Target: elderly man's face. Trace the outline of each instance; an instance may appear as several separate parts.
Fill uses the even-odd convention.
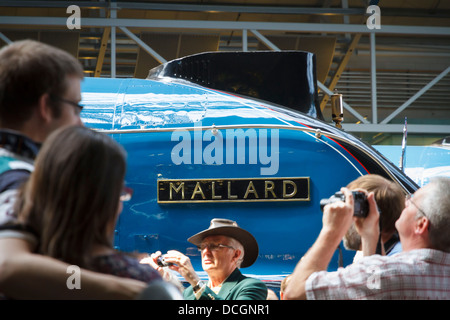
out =
[[[231,273],[236,267],[236,262],[240,254],[240,250],[231,247],[231,243],[229,238],[225,236],[216,235],[218,236],[212,236],[206,237],[202,242],[201,249],[202,265],[203,269],[208,273],[212,272]]]
[[[401,242],[402,243],[403,251],[407,251],[415,247],[410,248],[410,242],[413,237],[417,223],[417,214],[422,211],[421,207],[423,199],[426,195],[429,189],[429,186],[425,186],[416,191],[413,198],[405,201],[405,207],[395,225],[399,233]],[[422,216],[426,216],[425,212]],[[420,214],[418,218],[421,218]]]

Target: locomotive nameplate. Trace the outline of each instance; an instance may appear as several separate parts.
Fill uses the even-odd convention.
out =
[[[204,202],[236,202],[259,201],[310,201],[310,177],[297,177],[295,178],[247,178],[225,179],[180,179],[168,180],[162,179],[157,181],[158,199],[158,203],[181,203]]]

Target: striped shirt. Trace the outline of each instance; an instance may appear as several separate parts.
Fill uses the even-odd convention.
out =
[[[389,256],[374,255],[365,257],[357,262],[333,272],[322,271],[313,273],[307,280],[306,285],[307,299],[331,299],[335,300],[346,299],[380,299],[387,300],[392,299],[397,300],[430,299],[434,300],[441,299],[450,299],[450,253],[429,249],[418,249]]]

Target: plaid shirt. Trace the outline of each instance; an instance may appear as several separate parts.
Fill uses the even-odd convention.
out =
[[[450,299],[450,253],[429,249],[419,249],[400,253],[391,256],[384,256],[376,255],[368,256],[351,265],[333,272],[322,271],[314,273],[307,279],[306,286],[307,299],[404,299],[408,300],[417,299]]]

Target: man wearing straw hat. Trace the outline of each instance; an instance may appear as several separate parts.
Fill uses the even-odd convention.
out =
[[[202,281],[193,268],[189,258],[178,251],[170,250],[164,257],[165,263],[170,264],[169,268],[180,273],[191,286],[184,290],[183,295],[186,300],[265,300],[267,296],[267,288],[262,281],[242,275],[239,269],[251,266],[256,261],[258,254],[258,245],[256,239],[247,231],[239,227],[235,221],[215,218],[211,220],[209,228],[190,237],[188,241],[198,247],[201,253],[203,270],[208,274],[208,282]],[[162,255],[159,251],[151,256],[150,263],[161,273],[168,272],[156,264],[157,259]]]

